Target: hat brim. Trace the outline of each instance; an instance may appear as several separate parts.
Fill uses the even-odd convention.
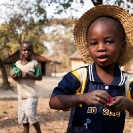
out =
[[[112,5],[101,5],[94,7],[89,10],[83,14],[79,20],[77,22],[74,29],[74,38],[76,45],[77,49],[78,49],[81,56],[86,63],[91,63],[93,62],[92,58],[91,58],[87,47],[87,43],[86,38],[88,27],[94,19],[95,19],[102,16],[108,16],[117,19],[122,25],[125,32],[126,40],[126,48],[124,53],[119,55],[118,60],[117,58],[117,63],[121,66],[125,65],[128,62],[132,59],[133,55],[133,17],[124,9],[118,6]]]

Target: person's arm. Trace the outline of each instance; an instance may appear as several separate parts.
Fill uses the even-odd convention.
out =
[[[17,81],[17,76],[11,69],[10,71],[10,75],[13,80]]]
[[[31,79],[38,80],[42,80],[42,76],[40,74],[40,76],[32,74],[28,72],[22,72],[22,77]]]
[[[93,91],[89,93],[80,94],[81,89],[82,87],[80,82],[78,78],[80,78],[79,74],[76,78],[77,73],[76,75],[72,74],[75,72],[69,72],[69,73],[65,75],[61,81],[59,82],[58,86],[54,89],[51,97],[49,103],[50,108],[53,109],[62,110],[70,108],[81,104],[84,103],[88,105],[95,104],[100,105],[104,105],[106,104],[109,97],[109,94],[105,91],[99,90]]]
[[[22,77],[36,80],[42,80],[42,73],[40,68],[38,64],[38,62],[36,62],[36,65],[34,67],[34,74],[30,72],[22,72]]]
[[[129,114],[133,116],[133,79],[132,75],[129,75],[129,78],[127,78],[127,82],[125,83],[127,83],[127,87],[124,89],[128,91],[126,92],[125,90],[126,94],[125,93],[126,97],[124,96],[117,96],[113,98],[114,100],[110,105],[109,103],[109,108],[112,112],[116,112],[126,110],[130,113]]]
[[[133,101],[132,101],[128,99],[127,100],[126,105],[127,103],[127,109],[126,109],[133,117]]]
[[[89,93],[87,93],[76,95],[58,95],[51,98],[49,104],[50,108],[53,109],[62,110],[70,108],[81,104],[84,103],[88,105],[92,105],[96,104],[99,105],[103,106],[101,105],[106,105],[109,97],[109,94],[105,91],[99,90],[95,90],[97,91],[93,91]]]
[[[127,97],[121,96],[117,96],[113,98],[114,100],[110,105],[109,103],[109,108],[112,112],[116,112],[126,110],[132,115],[133,115],[133,82],[131,82],[129,87],[130,89],[129,88]]]
[[[133,115],[133,101],[123,96],[117,96],[113,98],[114,100],[110,105],[109,103],[108,108],[111,109],[109,110],[113,112],[117,112],[121,111],[126,110],[132,115]]]
[[[80,82],[76,76],[75,76],[70,72],[66,74],[59,83],[58,86],[53,89],[52,95],[49,102],[49,105],[51,109],[56,109],[58,110],[67,109],[71,107],[73,107],[69,105],[68,102],[73,104],[73,106],[76,101],[76,104],[78,100],[79,102],[79,96],[77,95],[75,95],[77,90],[80,89]]]
[[[81,98],[80,100],[80,95],[58,95],[50,99],[49,105],[51,109],[61,110],[68,109],[74,106],[76,106],[82,103]]]
[[[133,117],[133,77],[131,78],[130,87],[130,98],[128,99],[127,106],[127,111],[129,111],[129,112]]]

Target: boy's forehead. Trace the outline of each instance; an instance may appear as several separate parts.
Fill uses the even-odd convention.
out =
[[[26,46],[31,47],[29,48],[33,48],[33,45],[32,44],[24,43],[25,44],[21,44],[21,48],[25,47]]]
[[[103,24],[101,26],[103,27],[104,26],[108,27],[110,30],[114,30],[114,32],[117,32],[119,37],[123,40],[125,39],[125,32],[122,25],[119,21],[114,18],[108,17],[98,17],[98,18],[94,20],[91,24],[88,29],[88,33],[91,29],[92,28],[94,27],[98,24]]]
[[[90,26],[96,23],[101,23],[110,24],[114,24],[114,26],[117,26],[118,24],[121,25],[119,21],[114,18],[107,16],[101,16],[103,17],[99,17],[92,21],[92,24],[91,22]]]

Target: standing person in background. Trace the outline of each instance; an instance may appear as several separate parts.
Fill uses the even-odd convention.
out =
[[[87,11],[78,21],[74,29],[74,36],[75,42],[80,54],[85,62],[89,63],[89,65],[84,67],[79,68],[73,71],[66,74],[55,89],[53,91],[49,104],[51,109],[62,110],[66,110],[71,109],[67,133],[123,133],[126,112],[128,111],[130,115],[133,115],[133,77],[132,75],[122,71],[119,67],[125,64],[133,58],[133,18],[127,11],[123,9],[118,6],[110,5],[101,5],[93,8]]]
[[[17,82],[18,96],[18,122],[23,124],[24,132],[25,133],[29,133],[29,124],[32,124],[34,127],[37,133],[41,133],[40,125],[36,117],[36,112],[38,99],[35,84],[35,80],[42,80],[42,74],[39,65],[37,61],[32,59],[33,50],[33,46],[32,42],[28,41],[23,41],[20,47],[20,53],[21,59],[18,61],[13,65],[13,69],[11,71],[11,77]]]

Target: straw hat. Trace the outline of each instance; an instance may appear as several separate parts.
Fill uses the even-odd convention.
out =
[[[119,56],[117,62],[120,66],[122,66],[124,65],[132,59],[133,55],[133,18],[127,11],[120,7],[115,5],[100,5],[95,7],[94,7],[89,10],[83,14],[79,20],[77,22],[74,29],[74,38],[77,48],[78,49],[81,56],[86,63],[92,63],[93,61],[91,58],[87,48],[87,43],[86,39],[87,31],[88,27],[93,20],[101,16],[110,16],[118,20],[122,25],[125,31],[126,41],[126,49],[124,53],[120,55]]]

